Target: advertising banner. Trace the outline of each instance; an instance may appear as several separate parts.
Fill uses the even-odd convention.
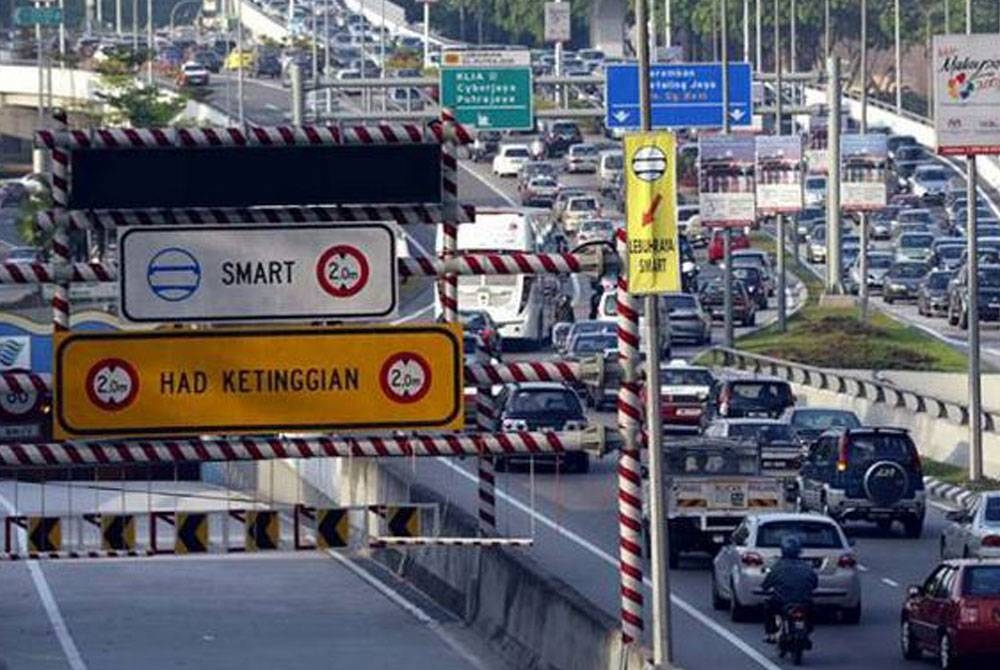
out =
[[[756,148],[754,136],[719,136],[704,136],[699,139],[699,197],[701,221],[703,225],[723,227],[740,227],[752,224],[755,220],[755,182],[754,175]]]
[[[772,214],[796,212],[802,209],[803,163],[803,149],[801,136],[757,136],[756,141],[756,206],[760,213]]]
[[[887,202],[887,168],[888,152],[885,134],[853,134],[841,136],[841,205],[844,210],[876,210],[884,208]]]
[[[933,78],[935,109],[934,117],[938,153],[948,155],[1000,154],[1000,119],[997,115],[1000,101],[1000,36],[992,34],[957,35],[938,35],[933,37]]]
[[[675,182],[676,178],[675,139],[671,132],[628,134],[625,139],[626,187],[626,214],[628,238],[628,271],[630,292],[638,294],[654,294],[681,290],[679,246],[677,224]]]

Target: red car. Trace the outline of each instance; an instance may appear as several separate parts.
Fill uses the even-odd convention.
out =
[[[920,586],[910,586],[902,609],[900,638],[903,656],[912,660],[919,659],[925,652],[935,654],[940,660],[939,668],[958,668],[965,659],[976,658],[1000,660],[1000,559],[963,560],[943,561]]]
[[[707,251],[709,263],[714,263],[722,261],[724,257],[724,242],[725,232],[722,230],[716,230],[713,234]],[[731,251],[750,248],[750,241],[748,236],[741,230],[733,230],[732,235]]]

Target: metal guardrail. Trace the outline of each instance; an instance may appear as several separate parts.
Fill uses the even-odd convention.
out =
[[[915,414],[926,414],[938,419],[945,419],[961,426],[969,425],[969,406],[925,393],[899,387],[893,384],[827,369],[723,347],[712,347],[711,354],[714,365],[783,378],[790,382],[853,397],[910,411]],[[984,411],[982,415],[982,426],[985,431],[997,432],[1000,425],[1000,413]]]

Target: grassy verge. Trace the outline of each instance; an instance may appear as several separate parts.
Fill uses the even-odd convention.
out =
[[[810,298],[802,310],[788,319],[786,332],[782,333],[775,324],[737,339],[736,347],[744,351],[821,367],[853,369],[896,369],[959,372],[966,371],[966,360],[963,354],[918,329],[905,325],[877,312],[870,312],[867,322],[860,322],[858,308],[820,306],[817,300],[823,289],[821,282],[805,267],[796,265],[793,257],[786,252],[786,267],[806,284]],[[758,232],[752,239],[753,246],[775,253],[775,244],[772,238]]]
[[[968,480],[968,472],[965,468],[922,457],[923,470],[925,475],[938,479],[949,484],[960,486],[975,491],[994,490],[1000,488],[1000,480],[989,478],[985,478],[979,482],[973,483]]]

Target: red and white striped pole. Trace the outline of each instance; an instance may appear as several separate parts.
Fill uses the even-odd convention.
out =
[[[617,325],[619,356],[623,377],[617,400],[617,417],[622,439],[618,468],[618,504],[622,638],[625,644],[640,642],[643,629],[642,502],[640,440],[643,410],[639,378],[639,316],[638,303],[629,292],[627,279],[624,275],[627,246],[625,231],[620,229],[616,240],[621,263],[617,287]]]
[[[52,269],[56,283],[52,302],[54,331],[65,331],[69,329],[70,321],[69,280],[71,261],[67,225],[63,223],[56,226],[52,240]],[[55,210],[64,212],[68,209],[69,171],[69,152],[62,147],[51,147],[52,173],[51,177],[52,195]],[[53,117],[57,131],[68,132],[68,119],[65,109],[58,108],[53,111]]]
[[[479,532],[481,537],[485,537],[496,531],[495,462],[493,456],[482,454],[478,459],[479,490],[478,494],[479,502],[478,510]],[[478,430],[483,433],[492,433],[496,431],[496,410],[492,395],[492,382],[489,375],[472,375],[476,385],[476,414]],[[488,365],[492,355],[481,336],[475,337],[477,349],[477,359],[483,361]],[[466,374],[467,382],[470,375]]]

